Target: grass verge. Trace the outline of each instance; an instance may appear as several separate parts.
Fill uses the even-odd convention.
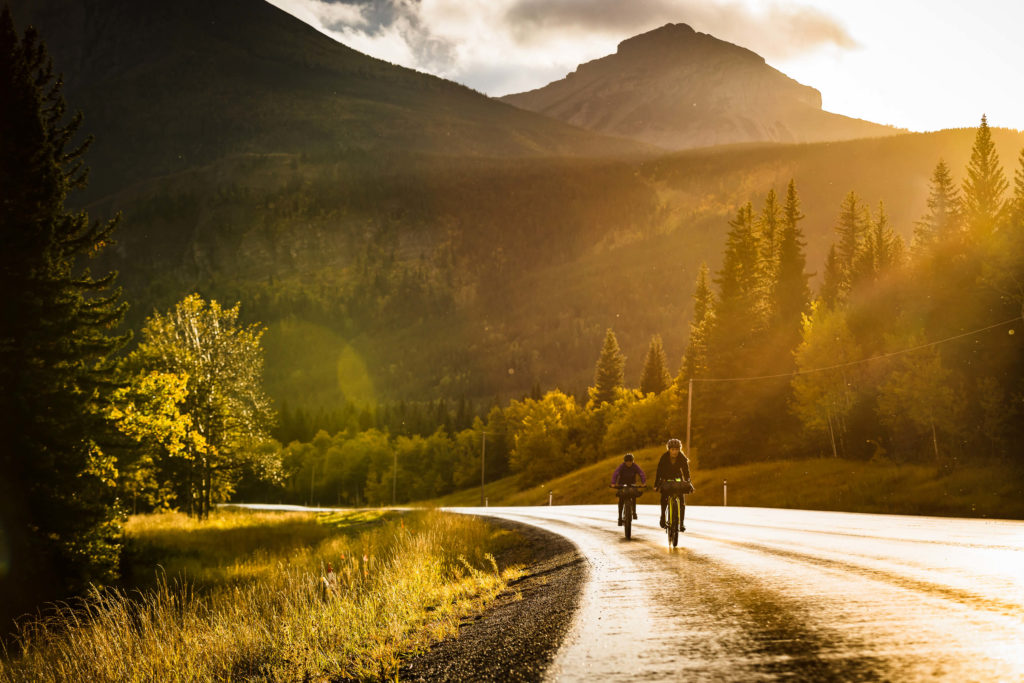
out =
[[[728,505],[900,514],[1024,519],[1024,473],[1003,467],[989,466],[962,466],[951,470],[925,465],[865,462],[831,459],[787,460],[703,470],[698,465],[691,468],[696,492],[686,497],[687,504],[720,506],[723,502],[723,482],[728,481]],[[490,505],[545,505],[551,492],[554,504],[614,504],[614,493],[608,489],[612,471],[621,461],[621,456],[615,456],[533,487],[520,490],[513,477],[487,484],[486,493]],[[430,501],[431,506],[479,506],[480,492],[475,488]],[[652,480],[663,449],[653,448],[635,452],[638,462]],[[640,502],[657,503],[657,496],[648,492]]]
[[[323,514],[223,512],[203,524],[174,513],[132,518],[128,523],[136,572],[159,558],[159,577],[143,588],[95,590],[79,603],[53,606],[19,631],[20,655],[0,660],[0,681],[35,681],[334,680],[338,679],[387,680],[395,678],[401,657],[455,632],[462,617],[479,611],[522,573],[516,568],[499,571],[491,554],[513,539],[473,518],[427,511],[398,515],[359,512]],[[328,562],[335,570],[330,589],[324,583]]]

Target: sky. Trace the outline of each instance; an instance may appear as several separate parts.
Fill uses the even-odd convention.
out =
[[[534,89],[561,78],[582,63],[614,52],[619,41],[669,23],[685,23],[700,31],[755,51],[776,69],[822,92],[824,110],[917,131],[976,126],[985,113],[991,126],[1024,130],[1024,41],[1019,37],[1024,23],[1024,0],[805,0],[798,2],[754,0],[267,0],[350,47],[388,61],[453,80],[493,96]]]

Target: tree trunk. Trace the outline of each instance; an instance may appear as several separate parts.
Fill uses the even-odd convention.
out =
[[[833,453],[833,458],[838,458],[835,436],[833,428],[831,414],[830,409],[827,413],[827,417],[828,421],[829,431]]]

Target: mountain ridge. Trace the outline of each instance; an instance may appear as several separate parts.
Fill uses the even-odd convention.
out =
[[[350,153],[422,152],[449,156],[589,156],[643,154],[653,151],[633,141],[613,139],[509,106],[459,84],[370,57],[333,40],[268,2],[245,0],[186,0],[139,3],[129,0],[13,0],[11,10],[18,30],[35,24],[65,80],[65,95],[72,108],[85,112],[85,128],[97,138],[89,153],[94,175],[86,196],[93,200],[141,178],[175,173],[231,155],[259,153],[294,153],[342,157]]]

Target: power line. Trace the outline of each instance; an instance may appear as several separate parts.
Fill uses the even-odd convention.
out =
[[[914,352],[931,347],[998,328],[1022,320],[1022,316],[1018,316],[1011,319],[939,340],[901,350],[878,355],[859,360],[830,366],[770,375],[727,378],[692,378],[691,382],[735,382],[787,378],[819,372],[830,371]]]

